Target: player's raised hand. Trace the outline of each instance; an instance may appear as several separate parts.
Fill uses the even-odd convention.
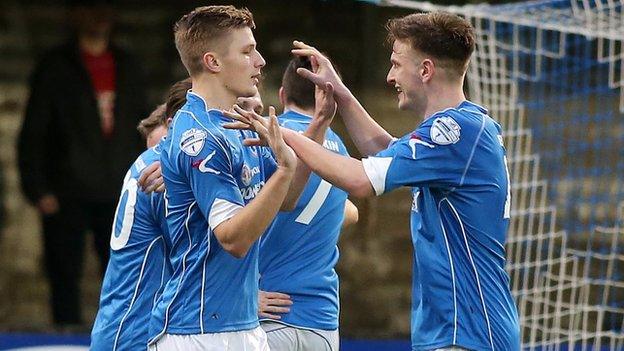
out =
[[[322,89],[325,89],[327,83],[331,84],[338,94],[348,91],[328,58],[315,48],[300,41],[294,41],[293,44],[294,48],[290,51],[295,55],[309,57],[313,71],[303,68],[298,68],[296,73],[309,80]]]
[[[268,119],[259,115],[253,111],[247,110],[238,105],[234,105],[231,111],[223,110],[222,113],[233,120],[233,122],[223,124],[223,127],[227,129],[250,130],[256,132],[259,136],[259,138],[246,139],[242,142],[247,146],[269,146],[268,141],[268,135],[269,123]],[[271,105],[270,111],[275,111]]]
[[[274,292],[266,292],[260,290],[258,296],[258,315],[260,318],[281,319],[280,315],[276,313],[287,313],[291,310],[288,306],[292,305],[292,300],[291,302],[290,296],[282,293]]]
[[[243,129],[255,131],[258,135],[258,138],[250,138],[243,141],[244,145],[249,146],[269,146],[273,151],[279,166],[289,170],[294,170],[296,166],[296,157],[294,152],[285,142],[282,135],[281,128],[278,123],[274,106],[269,106],[269,118],[262,117],[254,112],[246,110],[235,104],[232,111],[222,111],[224,115],[232,118],[235,122],[224,124],[223,127],[229,129]]]
[[[334,96],[334,89],[332,83],[326,83],[323,87],[319,86],[315,86],[315,109],[314,118],[327,123],[330,124],[332,120],[336,113],[337,105]]]
[[[274,154],[279,167],[294,172],[297,166],[297,157],[293,150],[288,146],[284,140],[281,129],[276,116],[274,106],[269,106],[269,119],[268,132],[265,138],[267,138],[269,146],[272,150]]]

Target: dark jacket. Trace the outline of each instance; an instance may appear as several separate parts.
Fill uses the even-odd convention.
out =
[[[103,137],[100,124],[100,117],[94,90],[88,73],[81,60],[77,44],[72,42],[47,52],[38,64],[31,78],[31,91],[18,143],[18,159],[23,191],[31,202],[36,203],[44,194],[51,193],[60,198],[96,201],[117,201],[126,170],[145,146],[136,128],[138,121],[147,116],[144,90],[145,86],[137,62],[125,52],[117,48],[112,48],[116,69],[116,93],[114,115],[114,132],[108,140]]]

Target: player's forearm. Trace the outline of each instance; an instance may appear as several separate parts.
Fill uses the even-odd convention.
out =
[[[311,171],[309,167],[305,163],[300,160],[297,160],[297,166],[292,180],[288,189],[287,193],[281,206],[280,207],[280,211],[291,211],[295,209],[298,201],[306,185],[310,175]]]
[[[285,199],[280,210],[285,211],[291,211],[295,208],[301,194],[305,188],[309,178],[311,171],[309,167],[305,163],[298,160],[296,171]],[[319,144],[324,142],[326,132],[329,127],[329,120],[321,118],[315,118],[303,134],[305,136]]]
[[[275,217],[281,206],[284,200],[293,177],[293,171],[278,168],[254,199],[231,218],[217,227],[214,232],[224,249],[236,257],[241,257],[245,256],[249,249],[268,227]]]
[[[343,120],[351,138],[362,155],[367,156],[373,155],[386,148],[392,139],[392,136],[373,119],[359,102],[350,92],[341,94],[340,98],[337,98],[338,106],[338,110]]]
[[[346,191],[350,194],[356,197],[367,197],[374,194],[372,187],[362,165],[362,162],[356,159],[340,155],[327,150],[320,145],[293,131],[288,130],[284,132],[284,139],[289,146],[294,150],[300,160],[304,162],[311,170],[332,184]]]

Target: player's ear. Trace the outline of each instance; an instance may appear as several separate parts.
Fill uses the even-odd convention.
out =
[[[434,62],[430,59],[424,59],[422,62],[419,74],[423,83],[425,83],[429,82],[432,78],[435,72],[436,67],[435,66]]]
[[[202,63],[203,65],[206,69],[207,70],[212,73],[216,73],[221,71],[222,67],[221,63],[217,56],[214,52],[206,52],[202,57]]]
[[[278,91],[278,95],[280,103],[283,106],[281,107],[285,107],[286,103],[286,96],[283,85],[281,86]]]

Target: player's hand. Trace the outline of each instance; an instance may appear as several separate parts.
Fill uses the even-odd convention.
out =
[[[297,158],[294,152],[286,143],[283,137],[281,128],[276,117],[274,106],[269,106],[269,114],[268,125],[262,124],[267,122],[265,118],[260,119],[254,126],[259,134],[261,139],[263,138],[267,140],[269,146],[272,150],[279,167],[294,173],[295,169],[297,166]]]
[[[40,198],[37,202],[36,206],[40,212],[42,214],[46,216],[52,215],[58,212],[60,208],[58,201],[55,195],[51,194],[46,194]]]
[[[288,306],[292,305],[292,300],[291,302],[290,296],[282,293],[274,292],[266,292],[260,290],[258,297],[258,315],[260,318],[281,319],[281,316],[275,313],[287,313],[291,310]]]
[[[231,110],[222,110],[222,113],[227,117],[231,118],[234,122],[224,123],[222,126],[227,129],[250,130],[258,133],[258,129],[267,129],[268,123],[267,119],[250,110],[245,109],[235,104]],[[247,139],[242,142],[248,146],[254,145],[263,146],[268,146],[267,140],[257,139]]]
[[[336,94],[340,96],[348,92],[348,90],[335,70],[329,59],[321,53],[315,48],[300,41],[294,41],[293,44],[294,48],[290,51],[295,55],[309,57],[313,71],[303,68],[298,68],[296,73],[309,80],[322,89],[326,88],[326,83],[330,83],[336,91]]]
[[[264,107],[263,103],[259,95],[255,95],[257,96],[247,97],[241,97],[237,98],[236,103],[236,104],[240,106],[244,109],[249,111],[253,111],[260,115],[263,113]]]
[[[330,124],[337,111],[337,105],[334,96],[334,89],[332,83],[326,83],[324,87],[315,86],[315,108],[314,119],[324,123]]]
[[[160,161],[156,161],[144,169],[141,174],[138,180],[138,184],[145,193],[158,192],[163,192],[165,189],[164,180],[162,176],[161,170],[161,166]]]
[[[243,140],[243,144],[247,146],[268,146],[272,149],[279,167],[294,172],[297,163],[295,153],[285,142],[275,112],[275,107],[269,106],[269,118],[262,117],[254,112],[245,110],[237,105],[233,105],[233,111],[222,111],[223,114],[235,120],[235,122],[223,124],[223,127],[229,129],[245,129],[254,131],[258,134],[258,138],[251,138]]]

